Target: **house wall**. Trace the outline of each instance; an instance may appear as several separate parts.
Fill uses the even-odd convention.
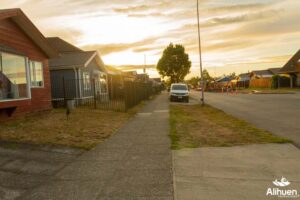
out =
[[[90,74],[91,79],[95,78],[96,80],[95,84],[96,90],[97,91],[101,89],[99,89],[101,86],[99,81],[97,81],[98,76],[99,75],[92,72],[96,71],[100,71],[102,72],[100,68],[99,69],[99,64],[97,62],[95,57],[89,64],[86,68],[82,68],[81,72],[81,74],[82,72],[81,77],[83,77],[83,73],[85,72],[89,72]],[[86,91],[82,92],[85,93],[85,96],[89,96],[93,95],[93,91],[92,90],[90,91]],[[106,82],[107,84],[106,91],[108,91],[108,84],[107,75],[105,72],[106,76]],[[101,94],[103,94],[102,92],[101,90]]]
[[[4,109],[10,107],[17,107],[15,111],[13,112],[13,116],[31,112],[46,110],[51,109],[51,96],[50,77],[49,73],[48,60],[46,55],[42,51],[11,19],[4,19],[0,21],[0,44],[13,48],[19,51],[24,53],[30,60],[38,61],[43,63],[44,87],[42,88],[31,88],[31,99],[14,101],[0,102],[0,116],[1,118],[5,116],[3,113]]]
[[[76,92],[77,82],[75,73],[74,69],[65,69],[63,70],[51,70],[50,72],[52,92],[52,100],[55,100],[60,99],[65,97],[69,99],[77,98],[76,97]],[[65,90],[64,90],[64,86],[67,89]],[[63,92],[66,91],[66,94]],[[63,82],[64,80],[64,84]]]

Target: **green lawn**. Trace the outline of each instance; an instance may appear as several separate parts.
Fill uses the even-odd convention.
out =
[[[291,141],[274,135],[265,130],[259,129],[248,123],[225,113],[208,105],[203,106],[197,105],[183,105],[177,104],[175,105],[170,105],[170,117],[169,121],[170,125],[170,137],[172,141],[172,149],[203,147],[212,146],[210,147],[229,146],[268,143],[282,143],[291,142]]]

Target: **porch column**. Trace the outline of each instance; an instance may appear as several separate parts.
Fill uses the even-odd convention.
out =
[[[293,77],[294,76],[290,75],[290,88],[293,88]]]

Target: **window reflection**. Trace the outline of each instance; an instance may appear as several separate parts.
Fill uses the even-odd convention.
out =
[[[28,85],[26,71],[26,62],[24,57],[10,54],[6,53],[1,53],[0,79],[0,100],[13,99],[24,98],[28,97]]]

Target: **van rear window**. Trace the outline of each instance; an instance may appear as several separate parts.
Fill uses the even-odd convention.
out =
[[[187,90],[187,86],[185,85],[173,85],[172,88],[172,90]]]

